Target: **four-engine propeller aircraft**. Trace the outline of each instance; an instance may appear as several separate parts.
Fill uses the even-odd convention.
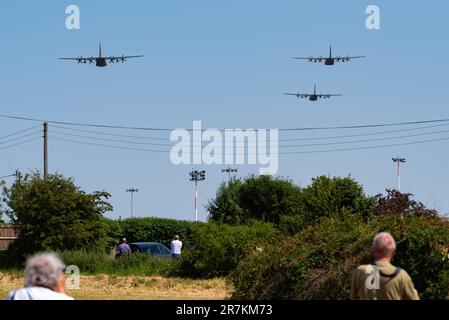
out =
[[[341,94],[317,94],[316,91],[316,84],[314,87],[314,93],[312,94],[294,93],[283,93],[286,95],[295,96],[299,99],[300,98],[306,99],[307,98],[311,101],[316,101],[319,99],[329,99],[330,97],[339,96],[344,96]]]
[[[365,58],[367,56],[332,56],[332,47],[330,47],[330,52],[329,57],[300,57],[293,57],[293,59],[307,60],[312,63],[320,63],[324,61],[324,65],[331,66],[335,64],[335,62],[348,62],[352,60],[353,59]]]
[[[81,63],[87,64],[85,63],[93,64],[95,61],[95,63],[97,67],[106,67],[108,62],[111,63],[116,63],[123,62],[127,61],[127,59],[144,57],[143,55],[129,56],[121,55],[123,56],[111,56],[103,57],[102,55],[102,51],[101,42],[99,45],[99,56],[97,57],[90,57],[64,58],[60,58],[58,59],[65,60],[70,60],[77,61],[79,65]]]

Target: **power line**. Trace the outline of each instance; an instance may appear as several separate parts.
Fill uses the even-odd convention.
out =
[[[400,146],[420,144],[440,141],[444,141],[449,140],[449,137],[445,137],[443,138],[433,139],[410,142],[407,142],[392,144],[369,146],[335,149],[316,150],[308,151],[302,151],[280,152],[276,153],[279,155],[308,154],[325,153],[345,151],[376,149],[396,146]],[[80,141],[65,139],[61,138],[51,137],[51,139],[67,142],[85,145],[89,145],[110,148],[122,150],[128,150],[149,152],[158,153],[169,153],[172,151],[164,150],[157,150],[138,148],[119,146],[99,144]],[[238,154],[251,155],[248,153],[242,153],[224,152],[221,154],[229,154],[240,155]],[[189,154],[194,154],[198,152],[189,152]]]
[[[0,141],[0,144],[3,145],[14,141],[21,140],[21,139],[29,137],[34,135],[42,133],[39,131],[38,131],[25,135],[18,137],[5,141]]]
[[[301,138],[279,139],[280,142],[301,141],[331,140],[343,138],[357,137],[370,136],[382,135],[391,133],[406,132],[446,126],[448,127],[449,123],[446,124],[442,124],[429,126],[423,126],[416,128],[412,128],[368,133],[362,134],[341,135],[337,136],[314,137],[310,138]],[[120,137],[136,139],[140,139],[160,141],[166,141],[170,139],[164,138],[160,138],[143,136],[129,135],[116,134],[107,132],[103,132],[88,130],[78,129],[65,127],[63,126],[54,125],[51,127],[76,132],[90,133],[92,134],[105,136]],[[99,138],[95,138],[91,136],[72,135],[72,136],[83,137],[93,139],[116,142],[121,142],[135,144],[141,144],[145,145],[145,143],[139,143],[128,141],[118,140],[114,140]],[[149,145],[170,146],[174,146],[171,144],[147,144]],[[70,135],[71,134],[55,131],[51,131],[62,134]]]
[[[35,137],[37,138],[30,139],[22,142],[7,146],[3,147],[3,149],[7,149],[14,148],[14,147],[22,145],[33,141],[39,140],[42,138],[40,137]]]
[[[351,129],[371,128],[382,127],[387,127],[433,123],[449,122],[449,119],[435,119],[433,120],[427,120],[406,122],[394,123],[371,124],[363,125],[338,126],[318,127],[309,127],[287,128],[279,128],[278,131],[301,131],[324,130]],[[97,124],[81,123],[69,122],[55,121],[32,118],[4,115],[0,114],[0,118],[4,118],[20,120],[26,121],[43,122],[47,122],[53,124],[57,124],[70,126],[93,127],[103,128],[120,129],[136,130],[153,131],[172,131],[177,129],[171,128],[165,128],[143,127],[123,126],[111,125]],[[190,131],[196,131],[193,129],[184,129]],[[223,131],[226,129],[218,129],[217,130]],[[200,131],[204,131],[208,129],[203,129]]]
[[[26,132],[27,132],[40,127],[40,124],[39,126],[35,126],[27,129],[21,130],[17,132],[1,137],[0,136],[0,140],[2,140],[10,137],[13,136]]]
[[[16,174],[10,174],[12,175],[0,176],[0,179],[3,179],[11,177],[16,176]]]
[[[282,142],[299,141],[307,141],[322,140],[335,139],[346,138],[355,137],[370,136],[387,134],[391,133],[406,132],[425,129],[438,127],[447,126],[449,125],[449,123],[445,124],[443,124],[428,126],[424,126],[416,128],[401,129],[395,130],[384,131],[359,134],[344,135],[336,136],[315,137],[309,138],[296,138],[284,139],[280,139],[278,140]]]
[[[429,132],[418,134],[406,135],[389,137],[372,139],[358,140],[349,141],[337,142],[330,143],[312,144],[294,145],[290,145],[278,146],[281,148],[304,147],[324,146],[331,145],[351,144],[358,143],[362,143],[378,141],[392,140],[396,139],[407,138],[415,137],[424,136],[443,133],[448,133],[449,131],[449,130],[441,130],[443,131]]]
[[[128,138],[142,139],[146,140],[167,141],[167,138],[146,137],[146,136],[127,135],[117,134],[107,132],[103,132],[88,130],[79,129],[64,127],[65,126],[52,125],[52,128],[56,128],[77,132],[81,132],[94,134],[98,135],[109,136],[119,137]]]
[[[443,133],[448,133],[449,130],[440,130],[442,131],[428,132],[417,134],[397,136],[381,138],[360,140],[346,141],[341,142],[321,143],[312,144],[292,145],[280,145],[279,148],[286,148],[309,147],[325,146],[334,145],[339,145],[359,143],[365,143],[370,142],[391,140],[398,139],[415,137],[431,135]],[[121,140],[88,136],[68,133],[56,131],[52,131],[52,133],[71,136],[74,137],[111,142],[125,143],[127,144],[148,145],[153,146],[172,147],[176,145],[172,144],[166,144],[154,143],[138,142]],[[245,149],[245,146],[237,146],[227,147],[224,148],[233,149]]]
[[[449,140],[449,136],[444,138],[433,139],[427,140],[417,141],[413,142],[401,143],[382,145],[372,146],[359,147],[349,148],[336,149],[322,150],[309,151],[287,152],[278,153],[281,154],[287,155],[298,154],[305,154],[326,153],[332,152],[349,151],[358,150],[375,149],[388,147],[399,146],[411,145],[427,143],[440,141],[444,141]]]
[[[146,149],[129,147],[121,146],[108,145],[102,144],[92,143],[67,139],[54,137],[50,137],[50,139],[73,143],[80,144],[103,147],[117,149],[129,150],[140,151],[150,152],[161,153],[168,153],[171,151]]]
[[[97,140],[113,142],[123,143],[132,144],[143,145],[158,146],[171,147],[174,145],[170,144],[153,143],[141,142],[137,142],[121,140],[105,138],[95,137],[83,135],[73,134],[57,131],[51,130],[52,135],[54,133],[69,136],[83,138]]]

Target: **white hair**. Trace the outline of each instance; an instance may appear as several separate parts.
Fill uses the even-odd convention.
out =
[[[381,232],[374,237],[373,244],[373,250],[384,257],[391,256],[396,250],[396,243],[394,239],[390,233],[385,232]]]
[[[30,287],[35,286],[48,288],[53,290],[57,285],[65,269],[65,265],[57,255],[53,253],[42,253],[34,256],[29,259],[26,264],[25,275],[25,287]]]

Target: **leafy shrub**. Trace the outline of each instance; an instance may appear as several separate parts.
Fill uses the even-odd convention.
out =
[[[269,243],[275,243],[278,236],[278,231],[270,224],[254,222],[249,225],[241,226],[232,226],[224,224],[207,223],[205,224],[195,224],[192,229],[192,233],[189,238],[190,244],[183,252],[181,263],[180,273],[184,275],[193,276],[209,277],[227,275],[238,265],[239,261],[251,252],[259,250]]]
[[[209,201],[208,210],[210,213],[210,220],[219,223],[226,223],[234,225],[245,224],[253,220],[277,224],[283,215],[296,215],[302,213],[301,189],[291,181],[281,178],[274,178],[270,176],[251,176],[242,181],[235,179],[231,180],[228,184],[221,185],[214,200]]]
[[[312,223],[319,218],[333,216],[343,216],[347,214],[354,213],[367,217],[372,215],[374,207],[374,199],[366,196],[361,185],[356,181],[350,177],[332,177],[321,176],[313,179],[311,185],[303,189],[303,195],[306,218],[307,223]]]
[[[343,218],[325,218],[317,225],[308,227],[293,237],[284,238],[280,243],[266,247],[263,252],[253,253],[241,261],[231,277],[235,287],[234,299],[348,299],[350,290],[352,273],[359,264],[372,263],[371,248],[373,237],[380,231],[390,231],[397,241],[397,254],[392,262],[403,268],[410,274],[421,297],[425,299],[447,299],[449,287],[449,227],[447,222],[437,218],[386,216],[375,217],[367,221],[358,215],[350,215]]]
[[[171,274],[176,267],[176,262],[156,257],[146,254],[134,253],[120,258],[116,258],[112,255],[105,254],[104,252],[88,251],[79,250],[77,251],[67,251],[57,252],[66,265],[76,265],[82,274],[104,274],[121,276],[134,275],[146,276],[157,275],[166,275]]]
[[[387,195],[378,194],[375,198],[376,205],[375,214],[380,215],[411,215],[418,216],[437,217],[438,215],[436,210],[427,209],[423,203],[413,200],[413,194],[407,193],[402,193],[396,190],[391,190],[387,189]]]
[[[20,230],[19,237],[11,247],[11,251],[21,257],[39,251],[44,251],[74,249],[91,249],[104,246],[104,231],[101,221],[103,214],[112,210],[112,206],[106,201],[110,195],[104,192],[86,193],[69,178],[65,178],[59,174],[49,175],[47,179],[43,179],[36,173],[20,181],[16,181],[11,189],[3,189],[3,199],[7,216],[11,219],[11,223]]]
[[[196,224],[201,224],[198,222],[193,222],[170,219],[156,218],[133,218],[119,221],[121,227],[122,237],[124,236],[130,242],[159,242],[169,247],[174,235],[179,235],[185,246],[188,245],[192,226]],[[119,232],[118,228],[116,232]]]

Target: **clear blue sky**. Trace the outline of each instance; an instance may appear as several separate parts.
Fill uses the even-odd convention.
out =
[[[17,1],[3,3],[0,15],[0,30],[2,45],[0,87],[0,113],[52,120],[152,127],[192,127],[192,120],[201,120],[206,128],[283,128],[351,125],[449,118],[448,71],[449,44],[447,39],[449,3],[445,1],[299,1],[179,1]],[[73,177],[86,191],[105,190],[111,193],[114,210],[110,217],[129,217],[129,195],[124,191],[129,187],[140,188],[134,203],[136,216],[153,216],[193,220],[193,184],[187,180],[191,166],[173,166],[167,154],[117,150],[69,143],[50,139],[50,171]],[[443,213],[449,212],[448,140],[433,143],[376,149],[314,154],[280,155],[278,174],[292,179],[303,187],[309,184],[311,178],[320,175],[352,176],[363,185],[367,193],[373,195],[395,186],[395,169],[390,158],[398,154],[409,160],[402,170],[402,191],[414,193],[417,199]],[[9,174],[17,168],[24,172],[42,168],[42,141],[36,141],[0,152],[0,176]],[[96,56],[100,40],[106,55],[145,54],[145,58],[103,69],[57,60],[61,56]],[[292,56],[325,55],[331,43],[335,54],[368,55],[367,59],[330,67],[292,60]],[[221,173],[222,166],[201,166],[207,173],[207,180],[200,185],[200,218],[206,219],[204,204],[214,195],[220,182],[227,177]],[[282,92],[311,91],[315,83],[325,92],[344,93],[344,97],[316,103],[283,96]],[[280,139],[308,138],[382,131],[378,129],[283,133]],[[65,29],[65,7],[75,3],[81,8],[81,30],[69,31]],[[372,3],[381,8],[381,31],[370,31],[365,28],[365,8]],[[39,124],[14,120],[0,119],[0,137]],[[335,146],[331,147],[355,147],[449,137],[449,132],[429,136]],[[109,130],[113,133],[168,138],[168,134]],[[238,166],[240,176],[257,173],[259,166]],[[445,130],[443,127],[413,131],[408,134]],[[298,151],[325,149],[329,147],[294,148]],[[50,137],[55,137],[56,129],[50,125]]]

